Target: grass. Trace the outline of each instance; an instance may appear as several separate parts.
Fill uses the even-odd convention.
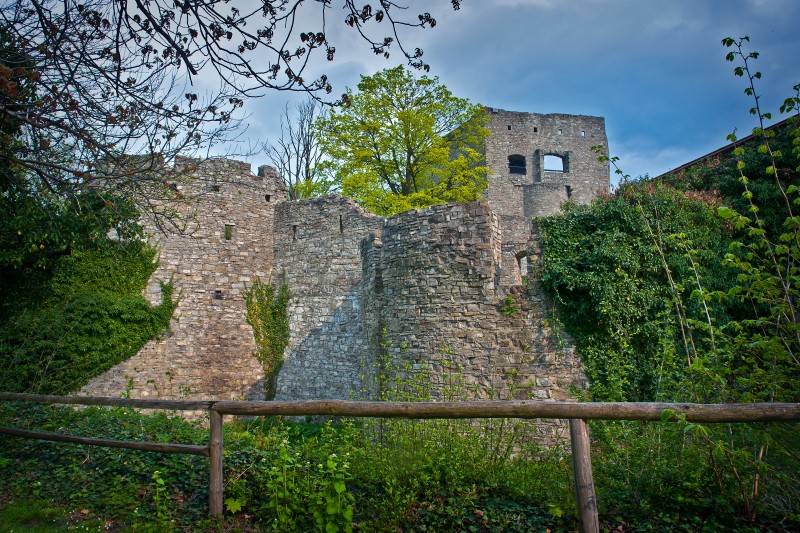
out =
[[[9,532],[42,533],[58,533],[68,531],[126,531],[123,529],[114,527],[113,523],[92,517],[88,510],[82,510],[72,511],[66,508],[54,506],[51,502],[42,500],[26,499],[10,502],[0,503],[0,531]]]

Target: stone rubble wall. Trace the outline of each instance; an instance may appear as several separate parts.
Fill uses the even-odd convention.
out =
[[[428,365],[433,375],[431,384],[434,397],[444,397],[449,372],[456,368],[463,378],[463,386],[478,398],[567,399],[571,388],[582,388],[585,381],[580,365],[562,334],[552,327],[548,310],[538,288],[519,285],[503,289],[498,285],[502,239],[497,219],[485,201],[443,205],[402,214],[387,220],[380,237],[381,245],[370,258],[378,263],[370,271],[380,273],[381,280],[364,280],[367,286],[382,285],[382,291],[370,295],[379,302],[365,317],[374,338],[380,328],[384,352],[395,367],[416,369]],[[508,305],[504,294],[512,296],[513,304]]]
[[[189,222],[182,232],[165,226],[165,234],[146,221],[146,230],[160,249],[159,264],[147,289],[147,296],[154,305],[161,301],[161,283],[173,281],[178,302],[168,333],[162,338],[151,341],[136,355],[99,376],[82,389],[82,394],[112,396],[128,395],[135,398],[241,399],[263,395],[263,370],[254,356],[255,347],[251,327],[246,324],[243,289],[256,278],[268,279],[272,268],[272,236],[275,205],[286,195],[283,185],[273,168],[262,167],[258,176],[251,174],[250,164],[225,160],[183,160],[178,163],[189,168],[193,179],[178,182],[178,190],[183,200],[175,204],[180,211],[176,222]],[[226,240],[226,224],[229,228]]]
[[[569,200],[586,205],[601,191],[609,191],[609,171],[607,163],[600,163],[591,147],[601,145],[607,151],[607,141],[603,117],[516,112],[487,107],[491,133],[485,146],[486,164],[490,169],[489,182],[486,198],[494,212],[498,214],[504,237],[503,284],[509,286],[519,283],[522,275],[515,254],[525,247],[530,235],[532,218],[556,214],[563,203]],[[547,171],[544,167],[544,155],[555,155],[563,158],[564,172]],[[512,173],[508,161],[511,155],[523,157],[525,162],[524,173]]]
[[[179,302],[168,335],[147,344],[139,353],[93,381],[81,392],[94,395],[173,398],[262,399],[264,372],[254,356],[255,347],[242,292],[255,279],[287,282],[291,295],[289,313],[291,335],[277,382],[276,399],[374,399],[393,384],[382,379],[398,368],[402,377],[424,380],[429,395],[442,400],[455,395],[454,386],[468,397],[565,400],[587,383],[570,342],[553,320],[552,310],[535,279],[541,256],[540,241],[533,217],[556,212],[569,195],[575,202],[586,203],[608,186],[608,168],[589,152],[589,146],[606,143],[603,118],[490,111],[491,136],[486,145],[487,164],[492,171],[485,200],[409,211],[386,219],[364,211],[351,200],[335,196],[288,202],[282,182],[271,167],[263,167],[253,176],[249,164],[227,160],[182,161],[192,178],[177,182],[183,200],[175,205],[188,226],[184,232],[159,233],[152,224],[148,227],[161,251],[160,263],[147,290],[152,303],[160,301],[160,283],[172,279]],[[568,163],[568,172],[545,172],[540,164],[547,153],[561,154]],[[552,422],[536,425],[545,441],[556,441],[563,424]],[[525,156],[526,174],[510,173],[508,155]]]
[[[363,210],[352,200],[337,196],[321,197],[278,205],[274,241],[276,274],[284,276],[292,296],[288,310],[291,332],[283,366],[278,376],[276,399],[320,399],[327,398],[350,399],[361,386],[361,360],[370,356],[370,347],[362,332],[361,313],[363,302],[361,287],[362,264],[360,254],[360,240],[383,224],[383,219]]]

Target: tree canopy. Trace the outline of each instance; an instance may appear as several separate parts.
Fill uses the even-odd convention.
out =
[[[14,214],[4,221],[0,241],[6,256],[1,265],[42,264],[41,257],[20,257],[18,251],[38,249],[54,253],[67,253],[76,234],[90,240],[138,209],[149,211],[158,221],[169,221],[169,214],[159,210],[162,201],[176,196],[179,177],[170,173],[176,156],[207,155],[212,146],[232,138],[245,98],[273,91],[305,91],[320,99],[333,92],[332,81],[323,73],[306,78],[308,70],[320,71],[312,58],[333,61],[337,50],[326,31],[335,20],[355,30],[373,52],[387,57],[396,50],[415,68],[429,69],[419,48],[408,48],[397,38],[397,27],[433,27],[437,21],[427,13],[414,14],[390,0],[358,7],[350,0],[335,3],[294,0],[263,0],[247,7],[216,0],[188,2],[161,0],[59,2],[55,0],[7,0],[0,5],[0,164],[3,210]],[[41,220],[36,228],[21,228],[13,220]],[[65,226],[70,228],[53,240],[55,249],[48,250],[47,240]],[[220,88],[206,93],[197,88],[210,85]]]
[[[331,159],[328,163],[334,179],[344,195],[354,198],[361,206],[377,214],[388,215],[410,209],[441,203],[475,200],[487,184],[482,147],[489,132],[485,125],[487,118],[482,106],[454,96],[437,78],[415,77],[402,66],[361,77],[357,93],[348,89],[348,105],[331,111],[328,117],[318,121],[319,141]]]

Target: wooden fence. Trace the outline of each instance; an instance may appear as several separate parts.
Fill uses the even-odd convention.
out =
[[[188,411],[208,411],[210,421],[209,444],[205,446],[165,443],[119,441],[31,431],[0,426],[0,433],[18,437],[167,453],[193,454],[209,457],[209,510],[211,515],[221,515],[223,511],[223,415],[267,416],[272,415],[296,416],[311,415],[326,415],[346,417],[433,419],[513,418],[528,419],[569,419],[575,483],[582,532],[599,532],[596,496],[593,483],[587,419],[661,421],[664,410],[670,410],[690,422],[711,423],[774,422],[800,422],[800,404],[778,403],[731,404],[613,403],[585,403],[526,401],[431,402],[360,402],[328,400],[282,402],[193,401],[153,400],[76,396],[56,396],[9,393],[0,393],[0,400],[32,402],[50,404],[69,404]]]

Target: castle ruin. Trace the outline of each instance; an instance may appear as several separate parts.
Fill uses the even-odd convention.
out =
[[[598,117],[513,112],[488,108],[490,134],[485,150],[490,182],[484,200],[412,210],[385,219],[365,211],[350,199],[334,196],[287,202],[283,182],[272,167],[262,166],[254,176],[248,164],[232,160],[179,161],[197,166],[194,179],[179,187],[184,196],[195,200],[179,207],[192,226],[186,234],[152,234],[160,250],[160,262],[146,293],[153,303],[160,301],[160,282],[172,279],[180,299],[168,335],[148,343],[138,354],[93,380],[81,393],[114,396],[210,399],[257,399],[263,396],[263,371],[255,357],[252,331],[245,318],[244,288],[256,279],[285,279],[292,294],[289,309],[291,335],[277,383],[276,399],[368,398],[376,395],[374,374],[380,357],[412,369],[429,366],[435,390],[447,368],[455,368],[477,396],[568,400],[571,389],[586,386],[579,359],[557,327],[535,280],[541,245],[533,218],[556,213],[564,201],[587,203],[609,187],[608,165],[598,162],[590,147],[607,144],[604,120]]]

